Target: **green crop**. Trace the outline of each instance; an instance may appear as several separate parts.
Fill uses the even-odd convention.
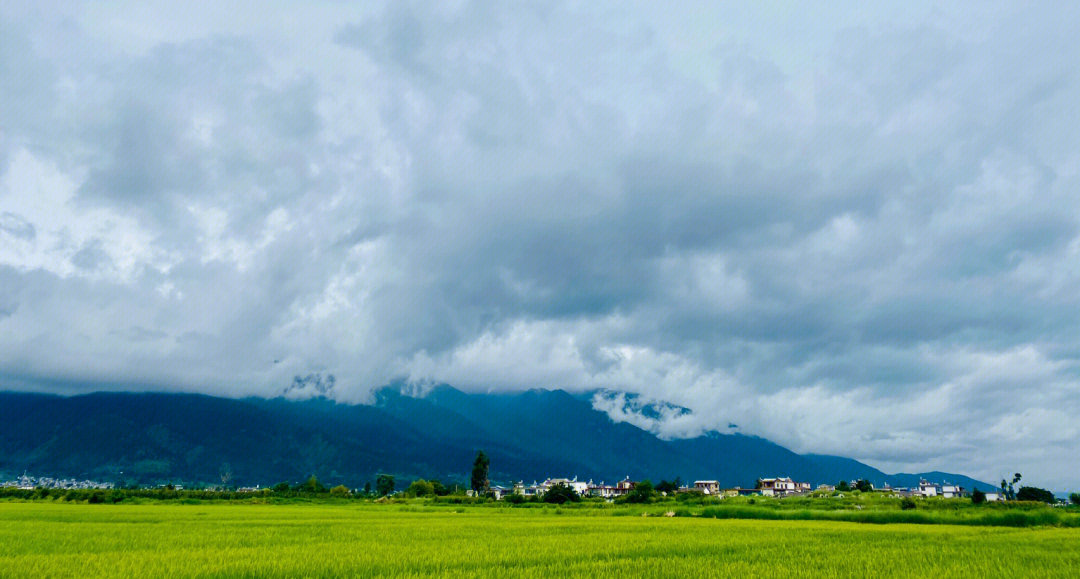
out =
[[[946,525],[866,524],[836,521],[710,519],[702,517],[605,516],[601,510],[549,509],[432,508],[348,503],[267,505],[207,504],[142,504],[0,503],[0,576],[78,577],[296,577],[300,576],[457,577],[649,577],[817,576],[866,577],[1057,577],[1076,576],[1080,569],[1080,529],[1063,527],[1018,528]]]

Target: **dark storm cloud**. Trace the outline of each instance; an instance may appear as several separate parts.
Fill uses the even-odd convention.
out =
[[[231,394],[329,394],[353,402],[394,377],[484,390],[548,387],[630,393],[634,404],[601,395],[595,405],[670,437],[734,424],[800,450],[855,455],[894,469],[949,468],[994,480],[1000,468],[1040,471],[1055,485],[1079,484],[1059,459],[1076,449],[1080,285],[1080,156],[1075,12],[1059,6],[832,6],[806,13],[724,7],[394,2],[357,8],[331,4],[247,14],[224,8],[198,20],[167,5],[121,19],[122,7],[98,6],[76,15],[45,4],[13,11],[0,21],[0,73],[21,82],[0,85],[0,368],[6,386],[69,392],[105,387],[180,389]],[[668,403],[691,412],[635,412]],[[1022,454],[1038,440],[1043,453]]]

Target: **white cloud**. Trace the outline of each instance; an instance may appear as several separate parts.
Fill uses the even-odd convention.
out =
[[[105,208],[87,208],[79,206],[75,197],[77,182],[54,165],[39,159],[25,149],[20,149],[12,156],[0,182],[0,201],[5,209],[5,226],[0,232],[5,242],[0,248],[0,265],[8,265],[23,271],[44,270],[62,277],[79,276],[124,283],[132,281],[142,266],[165,270],[172,264],[169,254],[154,247],[152,234],[142,229],[136,221],[116,211]]]
[[[317,392],[334,376],[333,395],[353,401],[394,377],[441,381],[476,390],[546,387],[606,390],[597,405],[666,436],[689,435],[730,423],[799,450],[851,454],[891,468],[961,470],[991,479],[999,471],[1043,472],[1048,485],[1080,485],[1063,466],[1079,449],[1067,419],[1077,395],[1080,132],[1080,78],[1074,70],[1077,9],[1023,4],[845,3],[805,10],[789,6],[511,5],[468,2],[219,6],[197,12],[159,3],[97,5],[73,12],[63,3],[16,7],[0,16],[0,77],[18,80],[0,85],[0,379],[27,388],[153,387],[240,395]],[[618,393],[636,393],[633,405],[665,401],[694,411],[632,416]]]

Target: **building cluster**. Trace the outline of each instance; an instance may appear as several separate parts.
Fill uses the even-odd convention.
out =
[[[509,487],[496,485],[489,488],[498,500],[510,494],[517,494],[526,497],[542,496],[556,485],[562,485],[571,489],[580,496],[585,496],[612,499],[626,495],[636,488],[637,482],[627,477],[613,484],[603,482],[581,481],[575,478],[551,478],[529,484],[520,481]],[[714,480],[696,480],[692,486],[680,486],[675,493],[696,492],[709,496],[726,497],[753,495],[776,496],[781,497],[807,493],[811,490],[810,483],[794,481],[789,477],[759,479],[758,488],[721,488],[720,483]]]
[[[550,478],[527,485],[522,481],[515,483],[512,487],[492,486],[490,490],[498,500],[509,494],[517,494],[530,498],[536,496],[542,496],[555,486],[560,485],[570,488],[580,496],[591,496],[611,499],[628,494],[637,485],[636,481],[631,481],[628,477],[613,485],[609,485],[602,481],[596,484],[592,479],[586,482],[574,478]]]
[[[929,498],[932,497],[955,498],[970,497],[972,492],[962,486],[946,483],[930,482],[922,480],[917,488],[893,488],[887,487],[883,490],[888,490],[899,496],[913,496]],[[985,495],[987,501],[1003,501],[1004,497],[999,492],[986,492]]]
[[[810,483],[794,480],[790,477],[760,478],[754,488],[722,487],[718,480],[697,480],[690,486],[680,486],[675,493],[695,492],[711,497],[722,498],[742,496],[765,496],[776,497],[807,496],[814,491],[831,493],[837,490],[835,486],[822,484],[813,489]],[[603,482],[581,481],[575,478],[550,478],[530,484],[519,482],[511,486],[492,486],[490,490],[498,500],[513,493],[527,497],[542,496],[555,485],[562,485],[575,491],[578,495],[612,499],[626,495],[634,489],[637,483],[628,477],[610,486]],[[970,497],[970,492],[959,485],[922,481],[917,488],[893,487],[887,485],[879,490],[901,497],[936,497],[951,498]],[[1004,500],[999,493],[989,492],[985,495],[988,501]],[[856,488],[856,481],[850,481],[850,488]]]
[[[703,480],[695,481],[693,487],[679,488],[680,492],[696,491],[706,495],[720,498],[753,495],[784,497],[809,493],[811,489],[810,483],[795,481],[789,477],[779,477],[775,478],[760,478],[755,488],[744,488],[740,487],[726,488],[721,488],[719,482],[714,480]]]
[[[887,485],[878,490],[889,493],[897,497],[915,497],[930,498],[934,497],[951,498],[966,498],[971,496],[971,491],[959,485],[921,480],[917,487],[894,487]],[[997,492],[985,492],[986,501],[1001,501],[1005,500],[1004,496]],[[817,490],[834,491],[835,487],[828,485],[820,485]],[[855,488],[855,482],[851,481],[850,486]]]
[[[929,497],[940,496],[946,498],[957,498],[970,495],[961,487],[956,485],[933,483],[925,481],[920,481],[917,492],[920,496]]]
[[[811,490],[811,483],[796,481],[789,477],[760,478],[754,488],[733,487],[724,489],[717,480],[697,480],[690,486],[680,486],[675,493],[695,492],[707,496],[721,498],[744,496],[760,496],[783,497],[809,495],[812,490],[831,493],[837,490],[835,486],[822,484]],[[496,485],[489,488],[497,500],[511,494],[516,494],[529,498],[542,496],[557,484],[571,489],[580,496],[614,499],[632,492],[638,483],[627,477],[610,486],[604,482],[579,481],[577,477],[569,478],[551,478],[529,484],[520,481],[509,487]],[[0,487],[10,487],[24,489],[46,488],[51,489],[110,489],[114,487],[114,483],[84,480],[29,476],[25,473],[15,479],[0,482]],[[954,498],[969,497],[971,492],[960,486],[947,483],[930,482],[923,480],[914,488],[886,486],[878,490],[900,497],[931,497]],[[999,492],[986,492],[986,501],[1001,501],[1005,498]],[[257,486],[239,488],[238,492],[257,492],[264,489]],[[856,488],[856,481],[850,481],[850,488]],[[175,490],[182,490],[183,486],[174,486]]]
[[[113,483],[102,482],[90,480],[81,480],[66,478],[40,477],[30,476],[25,473],[20,476],[12,480],[0,482],[0,487],[12,487],[22,489],[31,490],[36,488],[59,489],[110,489],[114,487]]]

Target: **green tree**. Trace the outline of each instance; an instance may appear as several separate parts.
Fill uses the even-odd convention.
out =
[[[343,485],[338,485],[330,489],[330,494],[335,496],[342,497],[347,496],[351,494],[349,489]]]
[[[434,487],[432,483],[423,479],[417,479],[406,489],[406,493],[411,496],[418,497],[433,495],[435,494]]]
[[[1069,498],[1070,502],[1074,505],[1080,505],[1080,493],[1070,493]]]
[[[847,480],[840,480],[836,486],[836,491],[846,492],[850,492],[851,488]]]
[[[471,479],[471,488],[478,496],[487,492],[490,484],[488,479],[489,465],[489,460],[483,451],[478,451],[477,455],[472,468]]]
[[[690,502],[702,502],[705,497],[704,493],[696,490],[692,490],[680,493],[676,495],[676,500],[683,503]]]
[[[275,485],[271,488],[275,493],[279,493],[283,494],[291,491],[291,486],[286,482],[280,482]]]
[[[1019,489],[1016,494],[1016,499],[1023,501],[1035,501],[1044,502],[1050,504],[1055,503],[1056,499],[1051,491],[1041,488],[1024,486]]]
[[[977,488],[973,490],[971,497],[973,504],[980,504],[985,503],[987,499],[986,494],[982,491]]]
[[[1003,479],[1000,484],[1000,488],[1003,496],[1008,500],[1016,500],[1017,496],[1014,487],[1014,485],[1018,484],[1022,477],[1021,473],[1015,473],[1011,482],[1007,481]]]
[[[549,488],[543,495],[543,502],[555,504],[563,504],[567,502],[578,502],[582,499],[573,488],[562,483],[557,483]]]
[[[219,469],[219,477],[223,486],[228,487],[234,476],[233,470],[229,462],[223,462]]]
[[[869,492],[873,491],[873,486],[868,480],[864,479],[857,480],[855,488],[862,492]]]
[[[365,481],[364,490],[364,494],[366,495],[370,495],[371,493],[371,485],[370,481],[366,482]]]
[[[671,481],[663,480],[655,486],[655,491],[670,494],[676,493],[681,484],[681,479],[678,477]]]
[[[449,494],[450,490],[438,480],[428,480],[432,486],[433,493],[437,496],[445,496]]]
[[[655,496],[655,491],[651,481],[645,479],[644,481],[638,482],[630,492],[625,495],[624,501],[628,503],[644,503],[649,501]]]
[[[395,485],[394,477],[391,475],[385,474],[381,474],[377,476],[376,485],[376,491],[379,496],[386,496],[393,492]]]
[[[313,473],[305,482],[299,484],[296,490],[299,492],[310,493],[323,493],[327,490],[325,486],[321,484],[321,483]]]

